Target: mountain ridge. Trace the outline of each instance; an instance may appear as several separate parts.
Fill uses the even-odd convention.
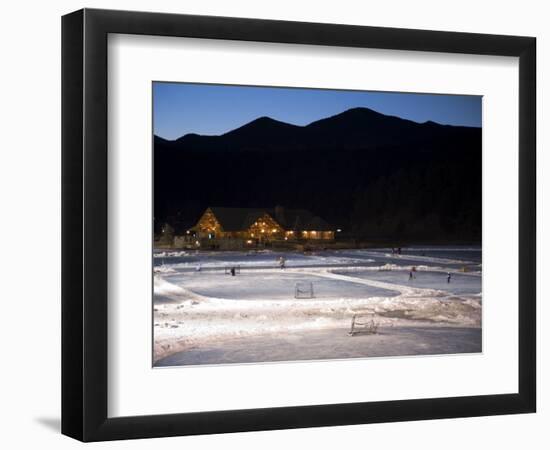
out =
[[[479,130],[479,128],[440,124],[432,121],[421,123],[391,115],[386,115],[369,108],[357,107],[312,122],[306,125],[295,125],[265,116],[259,117],[234,129],[218,135],[204,135],[189,133],[171,141],[155,135],[155,140],[163,143],[164,148],[184,150],[192,149],[213,150],[263,150],[282,148],[289,150],[316,149],[339,145],[343,148],[376,147],[398,144],[403,141],[418,142],[429,140],[445,135]]]
[[[202,136],[190,133],[172,142],[154,136],[154,191],[155,225],[165,222],[191,227],[207,207],[215,204],[230,207],[255,207],[263,205],[281,205],[293,209],[305,208],[324,218],[333,226],[371,237],[383,237],[421,239],[436,237],[444,239],[481,239],[481,128],[446,125],[428,121],[421,123],[382,114],[366,108],[354,108],[300,127],[263,116],[219,136]]]
[[[250,126],[260,123],[272,123],[294,128],[299,129],[305,129],[319,123],[344,116],[357,113],[374,113],[374,115],[381,116],[387,118],[391,118],[417,125],[434,125],[444,127],[468,128],[479,129],[480,127],[461,125],[442,124],[431,120],[427,120],[423,122],[416,122],[410,119],[403,118],[398,116],[381,113],[370,108],[364,107],[353,107],[338,113],[323,118],[317,119],[305,125],[298,125],[276,119],[269,116],[261,116],[232,129],[219,134],[211,134],[213,135],[195,133],[195,132],[188,133],[173,139],[165,138],[155,133],[154,137],[169,142],[176,142],[188,137],[202,137],[207,138],[222,137],[230,134]]]

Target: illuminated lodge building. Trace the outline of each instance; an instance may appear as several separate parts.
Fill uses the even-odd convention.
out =
[[[334,239],[334,231],[326,221],[306,210],[299,209],[295,210],[288,210],[279,206],[272,209],[210,207],[204,212],[195,226],[189,230],[199,240],[238,241],[247,246],[261,245],[276,241],[286,241],[309,240],[325,241]]]

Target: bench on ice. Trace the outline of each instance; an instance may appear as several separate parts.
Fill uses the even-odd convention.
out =
[[[354,314],[352,318],[350,331],[348,333],[349,336],[352,336],[360,334],[376,334],[378,329],[378,322],[374,321],[375,313],[370,313],[363,315]]]

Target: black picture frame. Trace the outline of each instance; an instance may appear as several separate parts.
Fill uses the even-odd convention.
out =
[[[529,37],[477,34],[234,18],[84,9],[62,17],[62,433],[83,441],[91,441],[341,425],[536,412],[536,86],[536,38]],[[108,387],[107,368],[107,252],[107,38],[110,33],[218,39],[435,52],[510,56],[519,57],[519,268],[518,317],[519,343],[519,392],[493,395],[285,407],[109,418],[107,414]]]

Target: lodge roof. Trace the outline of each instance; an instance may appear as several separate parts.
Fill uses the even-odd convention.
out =
[[[266,213],[282,227],[287,230],[304,231],[331,231],[332,227],[322,218],[313,214],[309,211],[304,209],[268,208],[263,209],[257,208],[209,207],[222,227],[224,231],[242,231],[247,229],[257,220]]]
[[[261,209],[247,208],[210,207],[209,209],[211,210],[222,227],[224,231],[238,231],[247,229],[259,218],[267,211]]]

